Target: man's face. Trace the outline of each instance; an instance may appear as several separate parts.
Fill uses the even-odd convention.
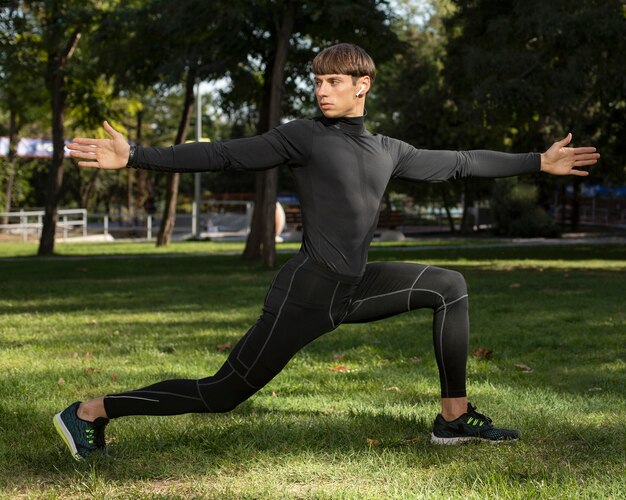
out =
[[[334,118],[356,116],[363,116],[365,94],[369,87],[369,80],[365,81],[368,77],[362,77],[356,80],[358,84],[354,85],[351,75],[331,74],[326,75],[315,75],[315,92],[318,103],[323,114],[329,118]],[[356,96],[361,85],[365,84],[365,88],[361,93],[359,97]]]

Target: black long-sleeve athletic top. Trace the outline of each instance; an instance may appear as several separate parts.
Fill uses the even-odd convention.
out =
[[[399,140],[367,131],[362,117],[331,119],[321,117],[291,121],[259,136],[220,142],[183,144],[166,148],[138,147],[129,167],[176,172],[242,170],[257,171],[284,165],[290,166],[295,178],[300,198],[303,223],[303,239],[302,250],[309,258],[336,273],[348,276],[361,276],[364,270],[369,246],[376,228],[380,201],[390,179],[395,178],[432,182],[472,176],[485,177],[506,177],[540,171],[540,153],[512,154],[481,150],[465,151],[421,150]]]

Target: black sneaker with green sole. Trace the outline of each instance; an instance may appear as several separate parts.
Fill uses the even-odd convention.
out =
[[[104,430],[109,420],[105,418],[99,418],[92,422],[85,421],[77,416],[77,412],[80,402],[75,402],[63,411],[55,415],[53,419],[54,426],[72,453],[73,458],[79,461],[86,459],[95,452],[106,453]]]
[[[451,445],[456,445],[471,441],[484,441],[496,443],[508,441],[514,441],[520,438],[520,434],[518,430],[498,428],[492,425],[492,420],[484,415],[477,412],[473,406],[468,403],[467,412],[456,419],[452,421],[446,421],[441,414],[437,415],[434,424],[433,432],[431,438],[432,444]]]

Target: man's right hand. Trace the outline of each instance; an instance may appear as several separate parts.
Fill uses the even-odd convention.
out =
[[[130,147],[123,135],[115,130],[105,121],[103,125],[106,132],[110,135],[111,139],[75,138],[72,143],[67,146],[70,151],[71,158],[77,158],[89,161],[78,161],[80,167],[111,169],[118,169],[125,168],[129,159]]]

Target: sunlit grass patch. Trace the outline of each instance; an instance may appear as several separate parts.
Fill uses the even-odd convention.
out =
[[[217,346],[235,342],[257,318],[273,273],[242,262],[238,256],[188,255],[148,258],[144,255],[52,260],[26,259],[0,263],[2,290],[0,297],[0,496],[130,498],[135,497],[278,498],[282,497],[321,498],[529,498],[618,498],[626,488],[626,321],[623,305],[624,249],[614,245],[592,247],[404,250],[383,249],[372,253],[371,259],[426,261],[463,271],[470,291],[471,352],[479,346],[492,352],[489,359],[470,355],[467,368],[470,399],[497,423],[521,429],[523,440],[511,446],[434,447],[429,442],[432,421],[438,409],[438,375],[433,355],[430,311],[420,311],[365,325],[345,325],[309,345],[265,388],[230,414],[133,417],[113,421],[108,430],[110,457],[87,465],[73,462],[51,425],[52,415],[74,401],[146,385],[167,377],[205,377],[219,368],[228,353]]]

